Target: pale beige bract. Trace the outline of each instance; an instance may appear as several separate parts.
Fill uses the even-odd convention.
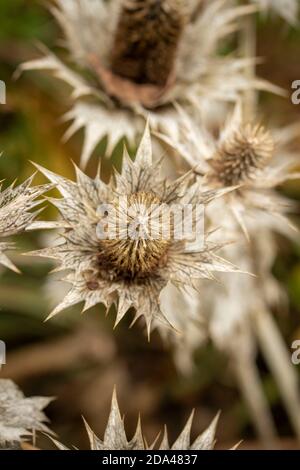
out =
[[[26,398],[18,386],[8,379],[0,379],[0,446],[3,447],[20,443],[22,439],[32,435],[34,431],[38,431],[51,432],[45,424],[48,420],[43,410],[52,400],[52,398],[46,397],[34,397]]]
[[[105,431],[103,440],[97,437],[85,421],[85,425],[89,440],[90,450],[145,450],[155,448],[157,440],[149,447],[146,440],[142,432],[140,419],[138,422],[136,431],[134,436],[129,442],[126,434],[124,424],[124,420],[121,416],[115,391],[114,391],[111,405],[111,409]],[[213,450],[215,443],[215,436],[218,419],[218,414],[216,417],[205,431],[201,434],[191,443],[191,431],[193,420],[193,413],[192,413],[184,428],[176,440],[172,445],[169,444],[167,428],[165,427],[162,439],[158,450]],[[52,440],[60,450],[70,450],[66,446],[56,440]]]
[[[8,237],[24,232],[27,227],[32,223],[35,218],[41,211],[41,208],[31,212],[31,210],[37,207],[42,202],[38,198],[52,187],[52,185],[43,185],[32,187],[31,185],[34,175],[18,186],[14,183],[2,191],[0,186],[0,264],[19,273],[18,269],[7,256],[4,252],[15,249],[14,244],[4,240]]]

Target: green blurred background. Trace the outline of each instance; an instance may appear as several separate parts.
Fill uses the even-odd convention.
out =
[[[208,424],[218,410],[223,410],[217,438],[221,447],[234,443],[242,437],[246,442],[245,446],[257,445],[247,410],[236,387],[228,362],[210,344],[196,353],[197,370],[188,378],[178,375],[172,361],[172,356],[155,333],[149,345],[138,325],[128,331],[129,320],[125,320],[112,334],[113,314],[105,318],[103,309],[99,306],[80,317],[80,306],[71,309],[47,323],[43,322],[50,310],[53,295],[62,296],[64,285],[47,276],[52,267],[51,263],[34,259],[20,254],[44,245],[51,234],[31,233],[16,239],[21,252],[13,255],[15,263],[21,268],[23,275],[18,275],[4,270],[0,272],[0,338],[8,344],[8,364],[1,375],[9,374],[24,390],[26,394],[52,395],[58,398],[47,410],[53,428],[63,442],[85,448],[87,444],[81,418],[83,414],[94,430],[101,436],[105,425],[113,384],[117,385],[121,410],[126,412],[127,429],[133,433],[138,411],[142,412],[145,433],[151,441],[166,422],[169,426],[171,439],[179,430],[193,407],[197,410],[194,431],[199,432]],[[38,41],[55,49],[60,33],[54,21],[42,2],[35,0],[0,0],[0,78],[7,84],[7,105],[0,105],[0,149],[3,153],[0,162],[0,178],[10,182],[16,178],[21,181],[35,171],[29,160],[37,162],[56,172],[72,177],[71,159],[78,163],[82,139],[80,133],[64,145],[61,138],[66,127],[60,120],[69,107],[68,95],[62,84],[40,73],[27,73],[15,81],[12,75],[21,62],[38,56]],[[259,68],[259,74],[290,90],[292,80],[300,79],[300,30],[292,30],[279,19],[258,19],[258,55],[266,58]],[[277,317],[287,344],[300,337],[300,247],[278,238],[280,254],[273,269],[288,291],[290,300],[290,311]],[[257,358],[265,390],[279,429],[283,448],[296,446],[273,379],[269,374],[261,357]],[[290,101],[265,95],[262,99],[264,114],[277,124],[292,122],[300,117],[300,106],[293,106]],[[299,181],[282,188],[283,192],[296,199],[300,198]],[[91,175],[102,150],[99,146],[88,169]],[[109,172],[111,163],[104,160],[104,175]],[[118,155],[111,161],[119,166]],[[42,446],[52,447],[45,438]],[[51,209],[46,209],[45,215],[51,215]]]

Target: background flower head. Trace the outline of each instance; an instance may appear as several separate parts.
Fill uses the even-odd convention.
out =
[[[149,115],[152,126],[171,135],[178,133],[178,122],[173,105],[175,99],[187,108],[194,108],[196,103],[201,101],[202,108],[210,106],[215,101],[235,102],[244,90],[255,87],[272,90],[276,88],[259,79],[248,79],[244,70],[255,58],[243,59],[233,55],[219,57],[219,48],[238,28],[242,18],[256,11],[253,6],[236,6],[234,1],[204,1],[200,3],[189,0],[162,0],[158,1],[146,0],[57,0],[53,12],[62,27],[65,37],[65,44],[71,55],[71,63],[64,62],[48,51],[44,58],[26,63],[20,69],[45,69],[71,86],[74,105],[65,118],[74,121],[65,137],[70,136],[81,128],[85,128],[85,141],[82,154],[82,166],[86,165],[97,143],[104,137],[108,138],[107,155],[111,152],[119,140],[125,136],[132,144],[143,125],[143,118]]]
[[[3,240],[10,236],[18,234],[25,231],[28,226],[32,223],[35,218],[41,211],[41,209],[32,210],[41,204],[41,200],[37,198],[50,189],[52,185],[31,186],[34,175],[20,185],[16,187],[14,183],[1,192],[1,187],[0,190],[0,239]],[[6,241],[0,241],[0,263],[8,268],[18,272],[17,268],[7,256],[5,252],[14,248],[14,244]]]

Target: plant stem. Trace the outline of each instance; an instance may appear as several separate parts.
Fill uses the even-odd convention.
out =
[[[249,64],[246,68],[245,74],[249,82],[254,81],[256,74],[256,66],[255,62],[256,52],[256,26],[255,19],[253,15],[247,15],[243,20],[243,26],[241,30],[241,51],[242,57],[249,60]],[[257,105],[257,94],[256,89],[250,88],[245,91],[243,99],[243,106],[244,120],[246,117],[247,121],[251,121],[255,117]],[[246,4],[250,3],[246,0]]]

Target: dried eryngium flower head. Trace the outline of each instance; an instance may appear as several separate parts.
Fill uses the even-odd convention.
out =
[[[122,5],[119,19],[114,38],[111,55],[111,69],[115,74],[130,80],[138,84],[146,84],[163,87],[170,81],[175,71],[175,61],[179,44],[185,23],[187,19],[184,7],[184,0],[125,0]]]
[[[0,239],[4,239],[10,236],[23,232],[32,222],[36,216],[40,213],[41,209],[29,212],[42,202],[37,198],[50,189],[51,189],[52,185],[43,185],[31,187],[31,185],[34,175],[18,186],[16,188],[14,183],[2,191],[0,186]],[[14,245],[12,243],[0,241],[0,263],[8,268],[18,272],[17,268],[5,254],[5,251],[13,249]]]
[[[35,431],[51,432],[45,424],[48,420],[43,410],[52,400],[52,398],[46,397],[34,397],[26,398],[20,389],[11,380],[5,379],[0,379],[0,447],[15,445],[21,442],[23,437],[30,436]]]
[[[73,123],[65,137],[70,136],[82,127],[86,130],[84,147],[82,155],[82,166],[86,164],[97,144],[104,136],[108,136],[107,155],[111,152],[119,140],[125,136],[131,143],[135,144],[136,136],[142,129],[143,119],[150,112],[151,125],[172,135],[178,132],[178,122],[174,107],[175,100],[188,109],[192,108],[199,99],[203,107],[211,109],[211,101],[235,102],[243,91],[254,87],[279,91],[262,80],[246,78],[245,69],[253,59],[245,60],[232,56],[218,57],[219,44],[239,28],[239,19],[257,10],[253,5],[237,6],[234,0],[222,0],[197,2],[189,0],[57,0],[53,12],[62,27],[66,39],[66,43],[76,67],[72,68],[47,51],[44,58],[29,62],[22,66],[21,70],[40,69],[48,70],[73,88],[74,106],[67,116]],[[80,74],[81,69],[89,73]]]
[[[64,241],[57,246],[38,251],[38,255],[50,257],[59,260],[61,270],[71,270],[70,275],[65,279],[73,285],[62,303],[55,308],[50,317],[69,306],[84,301],[84,311],[98,303],[105,304],[108,310],[112,304],[117,304],[117,313],[116,324],[122,319],[131,306],[137,311],[134,320],[144,315],[149,335],[153,319],[168,323],[160,308],[160,293],[169,281],[180,287],[193,284],[193,279],[204,278],[213,279],[213,271],[233,271],[235,267],[218,257],[215,252],[221,247],[210,243],[199,222],[203,221],[203,212],[197,209],[208,204],[211,200],[228,192],[231,188],[202,192],[199,184],[191,181],[191,172],[172,182],[160,177],[160,162],[152,163],[152,149],[149,127],[147,126],[134,161],[130,159],[125,149],[121,174],[115,172],[115,178],[109,184],[105,184],[98,175],[92,180],[76,167],[77,181],[72,182],[49,171],[39,167],[41,171],[56,185],[64,198],[51,200],[63,216],[61,221],[36,226],[60,228]],[[185,207],[192,208],[192,222],[187,231],[180,232],[182,220],[177,218]],[[201,235],[201,243],[196,243],[198,235]]]
[[[255,232],[259,227],[286,233],[292,225],[284,215],[294,208],[292,201],[282,196],[275,191],[276,187],[289,180],[299,178],[299,172],[294,171],[299,165],[299,155],[295,152],[291,152],[288,147],[299,130],[294,126],[279,131],[274,129],[272,133],[257,123],[245,124],[241,103],[238,103],[224,126],[220,131],[218,138],[207,130],[203,122],[196,117],[192,120],[180,107],[178,110],[181,117],[181,127],[178,139],[172,139],[160,134],[161,138],[185,159],[198,175],[204,176],[206,189],[223,188],[237,185],[238,189],[222,198],[218,205],[222,207],[211,214],[213,220],[218,221],[221,213],[226,225],[230,225],[229,220],[234,216],[235,223],[231,224],[233,232],[235,226],[241,228],[248,238],[250,229]]]
[[[264,169],[269,162],[273,155],[274,147],[274,143],[270,133],[261,126],[256,124],[246,124],[237,129],[225,140],[221,142],[210,161],[211,166],[213,170],[208,176],[222,185],[227,186],[239,185],[251,180],[255,180],[259,172]]]
[[[111,405],[111,409],[103,440],[98,438],[85,421],[85,423],[91,450],[145,450],[154,448],[158,439],[149,447],[142,432],[140,420],[138,422],[136,431],[134,437],[128,442],[124,426],[124,420],[121,416],[115,391],[114,391]],[[193,418],[193,413],[192,413],[183,430],[172,446],[168,443],[167,428],[165,427],[163,438],[158,450],[213,450],[215,443],[215,436],[218,419],[218,415],[212,422],[208,428],[191,443],[190,437]],[[57,447],[61,450],[69,450],[66,446],[55,440],[53,440]]]

